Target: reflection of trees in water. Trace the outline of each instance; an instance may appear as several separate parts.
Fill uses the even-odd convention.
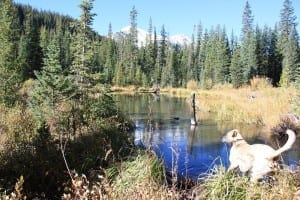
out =
[[[193,150],[193,148],[195,141],[195,136],[196,126],[191,126],[189,131],[188,132],[188,136],[187,151],[190,155]]]

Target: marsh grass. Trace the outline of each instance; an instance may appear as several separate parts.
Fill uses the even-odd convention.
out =
[[[291,101],[295,95],[296,92],[294,88],[278,88],[266,87],[262,89],[257,89],[253,90],[250,86],[245,88],[237,89],[225,88],[221,90],[201,90],[196,93],[196,105],[200,108],[200,112],[208,112],[215,113],[216,116],[216,120],[223,121],[230,121],[234,123],[244,123],[260,125],[271,127],[277,124],[281,114],[292,112]]]
[[[124,93],[134,93],[138,91],[138,87],[133,85],[125,87],[119,86],[113,86],[110,88],[111,92]]]
[[[255,77],[257,78],[252,79],[250,85],[237,89],[233,88],[231,85],[217,86],[209,90],[198,89],[194,87],[184,88],[162,88],[161,92],[172,96],[185,97],[188,102],[192,93],[196,94],[197,119],[200,119],[206,116],[213,114],[216,120],[226,122],[224,121],[229,121],[233,123],[241,123],[252,124],[261,126],[265,126],[269,128],[275,126],[279,121],[280,115],[293,112],[295,110],[291,105],[297,94],[297,90],[293,87],[284,88],[280,87],[276,88],[272,87],[268,79]]]
[[[117,175],[113,179],[110,190],[111,192],[109,196],[112,199],[170,199],[171,196],[175,197],[177,195],[168,190],[166,183],[166,175],[163,162],[156,157],[154,152],[146,153],[145,152],[139,154],[134,160],[130,161],[123,162],[118,168]],[[112,170],[116,172],[116,168]]]
[[[287,170],[280,171],[280,172],[273,176],[271,181],[264,181],[256,183],[251,183],[247,176],[240,176],[235,173],[231,172],[227,172],[223,166],[219,166],[214,169],[207,177],[202,184],[197,185],[194,189],[195,193],[195,199],[220,199],[241,200],[239,199],[248,200],[255,200],[253,199],[266,200],[295,199],[295,195],[297,188],[296,173],[293,173]]]

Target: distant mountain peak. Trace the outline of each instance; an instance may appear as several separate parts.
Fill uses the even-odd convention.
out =
[[[190,45],[192,43],[191,38],[183,34],[179,34],[171,36],[170,35],[170,39],[171,43],[176,44],[183,45],[181,46],[186,45]]]
[[[191,38],[183,34],[176,34],[178,35],[173,35],[168,37],[167,40],[168,40],[173,44],[177,44],[182,46],[186,45],[190,45],[192,41],[191,42]],[[138,42],[138,46],[140,47],[146,45],[147,38],[149,34],[148,32],[142,29],[138,28],[137,27]],[[123,27],[120,31],[113,34],[113,38],[116,39],[120,39],[120,37],[124,37],[125,35],[130,33],[130,26]],[[157,39],[160,40],[161,36],[159,35],[157,35]],[[153,40],[153,36],[152,34],[152,38]]]

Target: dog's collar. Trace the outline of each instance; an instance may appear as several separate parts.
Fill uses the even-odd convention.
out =
[[[230,144],[234,144],[240,142],[238,141],[243,141],[245,139],[238,139],[234,141]]]

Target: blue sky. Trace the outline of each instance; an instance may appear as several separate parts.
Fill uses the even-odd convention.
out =
[[[109,23],[111,23],[113,32],[119,31],[122,28],[130,24],[130,19],[129,14],[134,5],[138,13],[137,18],[138,27],[148,31],[150,17],[152,18],[152,22],[159,34],[163,24],[166,30],[169,35],[184,34],[188,36],[192,35],[194,29],[194,25],[197,25],[200,21],[204,29],[209,29],[218,25],[224,26],[229,34],[233,30],[235,35],[239,36],[242,23],[242,15],[245,5],[246,0],[159,0],[94,0],[94,8],[92,12],[97,14],[93,23],[93,29],[102,35],[107,35]],[[259,25],[261,28],[265,25],[272,27],[280,20],[280,12],[283,7],[284,0],[248,0],[254,17],[254,23]],[[52,11],[78,18],[80,14],[80,9],[78,6],[82,0],[15,0],[15,2],[30,5],[35,8],[39,9]],[[292,0],[292,4],[299,24],[297,28],[300,33],[300,0]]]

